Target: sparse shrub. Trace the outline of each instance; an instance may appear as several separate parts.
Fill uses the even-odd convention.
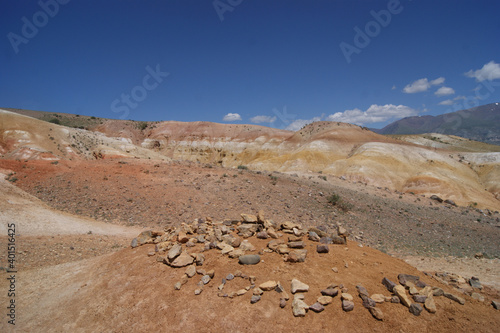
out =
[[[269,175],[270,178],[272,182],[272,185],[276,185],[277,183],[278,177],[271,175]]]
[[[336,207],[345,212],[352,210],[353,206],[351,203],[347,202],[346,202],[337,194],[333,193],[333,194],[327,197],[327,199],[328,203]]]
[[[13,178],[9,178],[8,181],[13,182],[13,183],[17,181],[18,179],[15,177],[11,177]]]
[[[53,161],[52,163],[51,161],[51,164],[56,165],[60,162],[57,161]]]
[[[331,195],[327,197],[327,199],[328,203],[334,205],[334,206],[337,205],[337,204],[341,199],[339,195],[334,193],[334,194]]]
[[[248,170],[248,167],[244,165],[238,165],[238,167],[237,168],[241,170]]]
[[[141,131],[147,128],[148,127],[148,123],[146,122],[140,122],[138,125],[138,127]]]
[[[327,181],[327,177],[325,176],[318,176],[319,178],[324,180]]]
[[[95,120],[97,118],[95,116],[91,116],[91,118],[89,119]]]
[[[58,124],[60,124],[60,120],[56,118],[53,118],[48,121],[51,123],[60,125]]]

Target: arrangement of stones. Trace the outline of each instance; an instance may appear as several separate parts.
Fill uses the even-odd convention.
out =
[[[333,233],[322,227],[305,229],[300,225],[289,221],[278,224],[265,218],[262,211],[257,215],[241,214],[241,220],[227,220],[215,223],[211,218],[197,219],[190,224],[181,224],[180,228],[169,228],[164,231],[145,231],[131,241],[132,248],[147,244],[155,244],[155,251],[147,254],[151,256],[156,256],[156,260],[174,268],[186,267],[185,273],[179,281],[175,283],[174,289],[178,290],[196,275],[202,275],[193,294],[198,295],[202,293],[205,286],[214,279],[215,271],[202,269],[205,259],[204,251],[219,250],[221,254],[236,260],[242,265],[255,265],[261,263],[261,255],[265,252],[270,253],[274,252],[282,256],[285,262],[302,263],[306,261],[307,253],[303,239],[306,235],[309,240],[318,243],[315,250],[319,253],[329,253],[329,244],[346,244],[348,235],[346,230],[339,225]],[[459,296],[445,292],[440,288],[428,286],[416,276],[399,274],[399,286],[385,277],[381,282],[392,294],[388,296],[378,294],[370,295],[362,285],[355,286],[364,306],[377,320],[383,320],[384,316],[377,304],[386,302],[402,304],[409,308],[409,312],[416,316],[420,315],[424,308],[431,313],[436,313],[435,296],[444,296],[463,305],[466,301]],[[290,298],[283,285],[278,281],[267,281],[256,285],[256,276],[249,276],[238,270],[222,278],[218,290],[218,296],[232,298],[244,295],[251,291],[252,295],[250,300],[252,304],[259,302],[264,292],[275,291],[279,296],[281,309],[285,307]],[[294,317],[304,317],[309,310],[318,313],[324,311],[325,307],[333,302],[334,297],[340,295],[342,309],[347,312],[354,310],[353,297],[342,284],[331,284],[323,290],[315,303],[311,305],[305,303],[305,294],[309,289],[308,285],[294,278],[291,283],[291,292],[294,296],[291,305]],[[246,254],[257,249],[247,239],[254,236],[260,239],[270,239],[266,249],[261,250],[258,254]],[[237,278],[248,281],[248,285],[244,288],[226,293],[228,283]],[[202,253],[188,253],[187,249],[202,243],[203,247]],[[284,241],[285,236],[288,241]]]

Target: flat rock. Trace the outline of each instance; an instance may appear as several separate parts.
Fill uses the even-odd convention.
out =
[[[441,203],[443,202],[443,199],[436,195],[432,195],[430,198],[430,199],[438,202]]]
[[[181,244],[176,243],[169,251],[167,255],[167,258],[171,261],[173,260],[180,255],[182,251],[182,247]]]
[[[271,227],[267,229],[268,236],[274,239],[278,239],[279,237],[279,236],[275,229]]]
[[[413,295],[413,300],[418,303],[425,303],[426,299],[427,299],[427,296],[425,295]]]
[[[317,313],[319,313],[325,310],[324,306],[319,302],[317,302],[315,303],[309,307],[309,309]]]
[[[175,291],[176,290],[180,290],[182,285],[182,283],[180,282],[176,282],[174,286]]]
[[[248,214],[241,214],[242,221],[246,223],[258,223],[258,217],[254,215]]]
[[[260,231],[262,232],[258,232],[256,235],[257,238],[260,239],[265,239],[269,238],[269,236],[267,232],[265,231]]]
[[[331,304],[333,302],[333,298],[329,296],[322,296],[318,297],[317,301],[321,304],[325,306],[326,305]]]
[[[138,245],[151,244],[153,243],[153,234],[152,230],[148,230],[140,233],[138,237],[137,236]]]
[[[320,244],[316,246],[317,253],[329,253],[329,248],[328,244]]]
[[[138,247],[138,242],[137,238],[134,238],[131,242],[131,247],[134,248]]]
[[[351,294],[347,293],[342,293],[341,295],[341,299],[343,300],[350,301],[352,302],[353,300],[353,296]]]
[[[337,288],[326,288],[328,289],[321,290],[321,294],[324,296],[334,297],[338,295],[339,291],[339,289]]]
[[[465,300],[462,298],[456,295],[450,293],[444,292],[444,296],[462,305],[466,304],[465,303]]]
[[[253,236],[258,229],[258,225],[257,224],[243,223],[236,228],[238,231],[239,235],[240,235],[246,238]]]
[[[399,283],[405,286],[406,286],[406,282],[409,281],[416,285],[419,280],[419,277],[417,276],[406,274],[399,274],[398,277]]]
[[[195,295],[200,295],[202,293],[203,289],[204,288],[197,288],[194,292]]]
[[[288,243],[288,247],[295,249],[303,249],[305,247],[305,243],[302,241],[296,241],[294,242],[290,242]]]
[[[208,275],[204,275],[203,277],[202,275],[201,281],[203,284],[207,284],[211,281],[211,277]]]
[[[495,309],[499,310],[500,308],[500,300],[492,300],[492,305]]]
[[[475,277],[471,277],[471,279],[469,281],[470,286],[474,288],[482,290],[481,289],[483,288],[480,282],[479,283],[479,279]]]
[[[268,248],[274,251],[277,251],[278,247],[283,244],[284,244],[284,242],[283,240],[275,239],[276,240],[271,240],[267,245]]]
[[[304,317],[306,314],[309,308],[309,306],[302,300],[297,298],[293,298],[295,299],[292,302],[292,307],[293,315],[296,317]]]
[[[308,235],[308,239],[315,242],[319,242],[320,241],[320,237],[319,236],[316,232],[312,231],[309,231]]]
[[[333,241],[331,237],[321,237],[319,241],[320,243],[325,244],[333,244]]]
[[[385,277],[384,277],[382,281],[382,284],[386,287],[388,291],[393,292],[393,289],[396,285],[397,284],[393,282]]]
[[[432,290],[433,297],[434,296],[443,296],[444,294],[444,293],[443,289],[437,287],[433,287]]]
[[[204,254],[200,253],[197,253],[195,256],[195,262],[196,266],[202,266],[204,262],[205,258]]]
[[[294,278],[291,283],[291,290],[292,294],[294,294],[298,292],[306,292],[309,290],[309,286],[306,284]]]
[[[331,239],[333,244],[341,245],[346,244],[346,239],[347,238],[336,235],[332,235]]]
[[[287,301],[286,299],[282,298],[280,300],[280,308],[282,308],[286,307]]]
[[[353,310],[354,308],[354,303],[351,301],[347,300],[343,300],[342,303],[342,308],[345,312],[349,312]]]
[[[192,276],[196,275],[196,267],[193,265],[189,265],[185,272],[185,273],[189,278],[194,277]]]
[[[383,312],[378,308],[376,307],[372,307],[368,309],[370,310],[369,311],[372,315],[372,316],[378,320],[382,321],[384,318]]]
[[[257,287],[253,289],[253,295],[262,295],[264,291],[258,287]]]
[[[370,298],[377,303],[384,303],[386,298],[385,297],[384,295],[380,294],[372,294]]]
[[[228,256],[233,259],[238,258],[241,256],[245,255],[245,251],[244,251],[241,249],[236,249],[230,252],[229,252]]]
[[[305,262],[305,261],[307,254],[307,250],[294,250],[289,253],[286,259],[287,262],[297,263],[301,262]]]
[[[376,302],[370,298],[365,296],[362,296],[363,303],[362,301],[363,308],[364,307],[368,309],[372,308],[376,306]]]
[[[247,293],[247,290],[245,289],[241,289],[236,292],[237,296],[241,296]]]
[[[235,250],[232,246],[228,244],[222,243],[223,244],[224,244],[223,248],[221,250],[221,254],[227,254]]]
[[[259,285],[259,288],[263,290],[264,291],[269,291],[275,289],[278,284],[276,281],[269,280],[271,281],[267,281]]]
[[[369,294],[366,288],[360,285],[357,285],[356,288],[357,289],[360,296],[370,297],[369,296]]]
[[[171,262],[170,266],[177,268],[184,267],[190,265],[194,262],[194,258],[192,256],[185,252],[183,252],[173,261]]]
[[[255,251],[255,246],[248,241],[249,240],[245,240],[243,241],[242,241],[239,247],[241,250],[246,251]]]
[[[251,298],[251,299],[250,303],[253,304],[254,304],[261,300],[261,296],[259,295],[253,295]]]
[[[437,310],[433,295],[431,294],[429,294],[425,301],[424,306],[426,310],[430,313],[435,313]]]
[[[179,243],[187,243],[189,241],[189,237],[187,236],[185,232],[181,231],[180,231],[177,237]]]
[[[285,244],[281,244],[276,248],[276,252],[283,255],[284,254],[289,254],[290,252],[290,248]]]
[[[423,310],[423,309],[422,305],[418,303],[412,303],[409,308],[409,312],[418,317]]]
[[[403,305],[410,307],[410,306],[412,303],[408,296],[404,287],[400,285],[396,285],[398,286],[394,287],[393,291],[398,297]]]
[[[245,265],[254,265],[259,263],[260,261],[260,256],[258,255],[244,255],[239,257],[239,263]]]

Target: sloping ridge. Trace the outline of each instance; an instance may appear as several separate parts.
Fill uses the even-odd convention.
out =
[[[20,288],[18,312],[23,314],[17,327],[22,331],[37,332],[55,331],[96,332],[196,331],[209,332],[269,332],[284,331],[305,332],[334,330],[344,332],[443,332],[472,331],[495,332],[500,322],[492,306],[475,300],[417,270],[404,262],[368,247],[361,247],[352,241],[342,245],[329,245],[330,253],[316,253],[316,243],[304,238],[303,243],[307,253],[305,262],[292,263],[284,261],[281,255],[273,251],[264,251],[271,240],[252,237],[246,240],[256,248],[246,253],[260,253],[261,261],[255,265],[240,265],[237,258],[230,258],[216,249],[202,251],[203,243],[190,247],[181,244],[183,253],[202,253],[205,259],[201,265],[192,266],[195,275],[188,279],[188,269],[171,267],[157,260],[163,253],[155,253],[155,244],[131,248],[93,259],[23,272]],[[411,314],[405,305],[388,301],[372,305],[382,312],[382,320],[374,319],[358,295],[357,286],[365,287],[369,295],[379,294],[391,299],[392,293],[381,283],[384,277],[397,283],[399,274],[408,274],[419,277],[421,282],[457,296],[456,301],[443,296],[433,296],[436,312],[431,314],[425,310],[418,316]],[[292,310],[293,299],[300,293],[307,305],[313,305],[328,287],[337,293],[319,314],[310,309],[304,317],[294,317]],[[252,294],[266,281],[282,284],[284,293],[273,289],[263,292],[258,302],[251,304]],[[349,293],[353,298],[354,309],[348,312],[342,310],[342,293]],[[293,278],[305,283],[308,287],[294,295],[291,286]],[[286,298],[290,298],[284,307],[280,307],[281,298]],[[178,291],[173,286],[179,281],[184,281]],[[286,240],[288,235],[277,236]],[[197,288],[203,291],[196,295]],[[7,324],[2,320],[0,327]],[[2,279],[2,286],[8,282]],[[419,281],[419,291],[423,288]]]
[[[130,157],[186,160],[220,165],[226,167],[236,167],[242,165],[257,171],[304,172],[318,172],[404,192],[411,192],[428,196],[435,194],[461,205],[475,204],[481,207],[500,210],[499,162],[498,153],[487,153],[487,163],[481,162],[470,153],[461,157],[444,150],[422,146],[378,134],[355,125],[332,122],[319,122],[310,124],[296,132],[275,129],[261,126],[221,124],[205,122],[166,122],[150,123],[140,129],[135,122],[111,120],[97,126],[95,132],[59,126],[6,111],[0,111],[1,127],[0,153],[6,158],[38,158],[53,159]]]
[[[500,145],[500,113],[500,103],[493,103],[464,110],[444,114],[437,116],[429,116],[431,115],[422,116],[408,117],[397,121],[379,130],[374,130],[381,134],[412,134],[435,133],[454,135],[474,140],[493,144]]]
[[[66,127],[39,120],[26,116],[0,109],[0,153],[4,158],[13,159],[43,159],[48,160],[101,158],[105,156],[109,158],[114,157],[131,157],[164,159],[165,157],[150,150],[139,147],[127,140],[115,139],[86,130]]]

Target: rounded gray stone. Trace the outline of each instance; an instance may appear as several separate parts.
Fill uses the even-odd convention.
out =
[[[260,261],[260,256],[258,255],[244,255],[239,257],[239,263],[245,265],[254,265],[259,263]]]

